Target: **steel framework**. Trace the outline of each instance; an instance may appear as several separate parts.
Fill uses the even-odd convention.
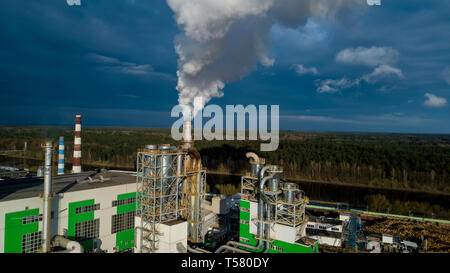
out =
[[[269,205],[272,209],[270,216],[263,219],[254,218],[250,220],[256,222],[261,222],[265,225],[270,227],[266,232],[264,238],[260,238],[261,236],[255,234],[255,238],[271,242],[274,240],[270,235],[270,231],[273,230],[273,226],[277,223],[294,227],[295,228],[299,228],[298,236],[301,236],[300,232],[307,223],[308,219],[305,213],[306,206],[309,201],[308,197],[300,190],[296,200],[292,203],[288,203],[283,200],[282,194],[282,190],[272,191],[267,187],[265,187],[264,194]],[[254,202],[258,202],[257,193],[258,195],[259,179],[248,172],[246,175],[241,177],[241,199]],[[269,170],[269,175],[274,172]],[[282,173],[282,170],[276,172]]]
[[[138,150],[137,159],[137,176],[136,181],[137,201],[136,216],[141,219],[136,228],[140,230],[135,241],[140,241],[140,247],[139,252],[155,252],[159,247],[159,238],[162,234],[159,231],[160,224],[183,218],[188,220],[188,237],[190,241],[197,242],[202,241],[203,237],[201,233],[201,224],[202,218],[200,206],[201,202],[204,198],[206,187],[206,174],[205,170],[201,169],[201,164],[192,164],[193,161],[187,151],[174,149],[169,148],[165,149],[147,148]]]

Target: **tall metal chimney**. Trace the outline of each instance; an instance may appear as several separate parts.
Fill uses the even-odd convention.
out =
[[[59,141],[58,159],[58,170],[57,174],[59,175],[63,175],[64,173],[64,137],[62,136],[60,136]]]
[[[183,134],[182,147],[186,149],[191,148],[193,147],[192,132],[192,125],[191,121],[184,121],[183,124]]]
[[[73,160],[73,164],[72,173],[81,173],[81,115],[76,115],[75,124],[75,132],[74,147]]]
[[[45,149],[45,158],[44,181],[44,191],[43,198],[44,202],[43,217],[43,225],[42,246],[42,252],[46,253],[50,251],[51,221],[51,200],[53,196],[52,193],[52,156],[53,152],[52,141],[47,141],[44,147]]]

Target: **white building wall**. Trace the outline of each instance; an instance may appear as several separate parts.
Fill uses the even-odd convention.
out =
[[[41,198],[37,197],[33,197],[31,198],[25,198],[23,199],[0,202],[0,253],[4,253],[5,228],[5,215],[9,213],[31,209],[29,210],[39,208],[39,214],[43,213],[43,202]],[[43,222],[41,220],[39,223],[39,230],[42,230],[43,226]],[[53,228],[53,222],[52,225]]]
[[[391,244],[393,244],[393,235],[387,234],[382,234],[382,243]]]
[[[100,218],[100,223],[99,238],[101,242],[101,249],[110,252],[114,252],[114,248],[116,244],[116,234],[111,234],[111,221],[112,215],[117,214],[117,207],[112,207],[112,201],[117,199],[117,195],[136,191],[136,183],[130,183],[115,186],[96,188],[90,188],[85,190],[62,193],[55,196],[52,201],[52,210],[56,216],[52,220],[52,226],[51,237],[58,235],[64,235],[68,228],[68,207],[69,203],[92,199],[94,199],[95,204],[100,203],[100,210],[94,211],[94,219]],[[4,253],[5,214],[25,210],[26,208],[31,209],[39,208],[39,213],[43,214],[43,200],[39,197],[32,197],[23,199],[6,201],[0,202],[0,253]],[[42,220],[39,224],[39,230],[42,230]]]
[[[343,228],[342,224],[338,225],[336,225],[325,223],[314,222],[308,221],[307,226],[307,228],[323,230],[337,232],[342,232]]]
[[[296,239],[297,236],[296,236],[298,229],[293,227],[279,224],[275,224],[273,227],[273,231],[270,233],[273,235],[272,238],[282,241],[290,243],[295,243]]]
[[[332,246],[339,247],[342,245],[342,240],[339,238],[330,237],[326,236],[321,236],[313,235],[315,236],[310,236],[310,238],[318,241],[320,245],[321,244],[328,245]]]
[[[344,221],[349,221],[350,219],[350,214],[345,213],[341,213],[339,216],[339,220]]]
[[[160,224],[159,227],[159,231],[163,234],[159,238],[159,248],[155,253],[176,253],[178,252],[176,247],[177,243],[181,243],[187,250],[187,221],[183,221],[183,222],[172,225]]]

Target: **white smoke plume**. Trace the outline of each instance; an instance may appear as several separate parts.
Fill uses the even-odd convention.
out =
[[[268,56],[269,33],[272,25],[278,24],[291,29],[306,24],[308,17],[333,18],[337,14],[350,8],[364,4],[365,0],[167,0],[169,7],[173,10],[176,22],[183,32],[175,38],[176,51],[179,56],[177,73],[178,79],[177,89],[179,93],[179,104],[187,110],[192,111],[193,117],[211,98],[224,96],[222,91],[226,84],[238,80],[257,68],[258,63],[264,66],[272,66],[275,61]]]

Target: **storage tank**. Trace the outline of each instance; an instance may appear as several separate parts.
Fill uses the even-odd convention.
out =
[[[290,204],[295,203],[293,202],[297,201],[296,195],[299,190],[299,188],[297,184],[293,183],[283,183],[282,187],[283,193],[283,201]]]
[[[170,190],[169,186],[173,179],[171,177],[175,175],[173,172],[174,172],[172,165],[173,161],[173,155],[169,153],[175,152],[176,148],[177,147],[171,146],[169,144],[165,144],[163,145],[159,145],[158,148],[160,153],[162,154],[167,153],[167,155],[163,155],[158,157],[157,168],[162,180],[162,192],[166,195],[168,195]]]
[[[273,174],[273,179],[270,179],[268,182],[268,190],[274,192],[278,191],[280,187],[280,172],[281,168],[277,165],[271,165],[269,168],[268,172],[272,174]]]

